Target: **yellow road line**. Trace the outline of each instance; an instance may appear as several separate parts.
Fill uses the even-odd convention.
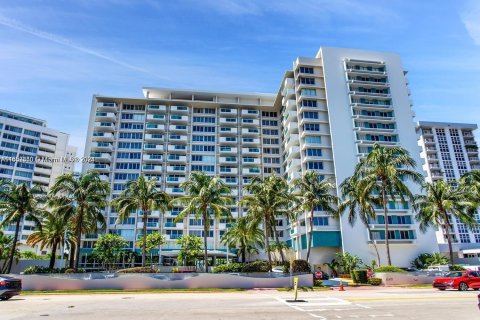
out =
[[[344,299],[351,302],[368,301],[374,301],[379,300],[377,301],[400,300],[441,300],[462,299],[477,299],[477,296],[460,296],[462,297],[455,296],[452,296],[448,297],[400,297],[378,298],[350,298]]]

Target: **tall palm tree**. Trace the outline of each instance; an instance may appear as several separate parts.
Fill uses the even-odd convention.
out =
[[[338,197],[331,193],[335,188],[334,184],[327,180],[323,180],[320,174],[316,171],[307,171],[302,177],[293,180],[293,186],[298,190],[295,194],[300,204],[299,208],[304,212],[309,212],[309,227],[307,245],[307,252],[306,259],[308,263],[309,261],[313,237],[314,213],[315,209],[318,208],[324,211],[329,215],[334,217],[338,216],[338,212],[335,207],[339,201]]]
[[[221,241],[223,243],[229,248],[231,247],[238,248],[243,262],[244,264],[246,261],[246,254],[249,247],[263,247],[263,231],[259,228],[258,224],[251,221],[245,217],[240,217],[222,236]]]
[[[278,216],[286,216],[293,221],[295,214],[291,209],[296,199],[289,189],[286,180],[274,175],[272,175],[264,178],[260,177],[256,177],[244,188],[250,195],[241,198],[240,205],[248,207],[248,212],[247,216],[256,223],[263,223],[264,235],[264,248],[266,249],[270,270],[272,266],[270,247],[270,235],[273,235],[278,245],[280,243],[276,227],[275,218]],[[283,263],[285,259],[283,252],[280,252]]]
[[[29,235],[27,239],[27,244],[34,246],[35,245],[40,244],[40,249],[47,247],[51,248],[51,255],[49,264],[49,268],[53,270],[55,263],[57,246],[58,248],[60,246],[73,237],[72,231],[68,228],[68,221],[66,221],[66,217],[54,212],[53,214],[49,212],[42,222],[42,226],[41,230],[38,230]]]
[[[147,246],[146,244],[147,238],[147,220],[152,211],[158,210],[161,212],[168,210],[171,199],[169,195],[165,192],[157,190],[156,182],[156,178],[148,179],[142,174],[135,180],[128,181],[125,188],[119,196],[112,201],[112,205],[117,209],[118,213],[117,223],[121,223],[124,219],[128,218],[132,211],[140,210],[143,216],[143,235],[142,239],[143,243],[142,247],[142,267],[145,267]]]
[[[197,218],[202,218],[204,230],[203,238],[204,242],[204,252],[205,272],[208,272],[208,258],[207,239],[210,229],[210,218],[218,219],[221,217],[225,217],[229,218],[231,216],[229,208],[226,206],[233,203],[231,196],[231,189],[217,176],[213,177],[207,176],[204,172],[194,171],[190,175],[187,181],[184,182],[179,186],[185,190],[186,195],[172,200],[172,204],[180,204],[186,206],[179,214],[175,220],[180,221],[192,214]]]
[[[474,217],[475,211],[475,203],[471,201],[470,197],[461,190],[453,187],[448,183],[443,180],[439,180],[433,183],[426,182],[422,187],[426,194],[416,196],[415,199],[416,218],[419,223],[420,230],[425,231],[428,227],[433,226],[441,229],[448,242],[449,250],[450,264],[453,264],[453,252],[451,235],[450,230],[452,226],[451,219],[454,218],[458,219],[469,227],[475,226],[477,223]]]
[[[355,179],[359,181],[359,187],[367,192],[375,194],[378,193],[383,209],[385,224],[385,240],[387,259],[388,264],[391,265],[391,259],[389,242],[388,205],[389,200],[394,201],[399,198],[402,203],[409,201],[413,203],[414,197],[404,181],[410,180],[416,183],[421,184],[425,178],[421,174],[415,171],[416,163],[407,150],[401,147],[385,147],[375,142],[371,152],[356,165],[354,173]]]
[[[10,273],[15,256],[15,254],[21,222],[26,218],[33,221],[37,227],[41,227],[40,221],[42,217],[46,212],[41,206],[46,200],[45,193],[41,186],[36,185],[30,188],[27,184],[23,183],[18,185],[11,182],[3,181],[0,184],[0,214],[4,214],[4,219],[0,226],[5,226],[14,223],[15,225],[15,232],[6,269],[6,273]]]
[[[49,192],[51,202],[58,214],[64,216],[67,221],[74,226],[75,242],[75,250],[71,245],[71,257],[74,257],[74,265],[69,265],[77,270],[79,265],[81,237],[82,233],[93,232],[97,232],[99,228],[104,229],[106,222],[102,211],[107,205],[107,198],[110,192],[109,183],[101,180],[98,173],[93,171],[90,171],[84,174],[75,174],[71,173],[62,175],[58,177]]]
[[[376,215],[375,208],[382,204],[381,203],[378,197],[373,195],[360,187],[358,182],[353,176],[344,180],[340,186],[340,188],[342,195],[342,201],[338,208],[339,213],[341,214],[346,210],[348,210],[348,218],[349,224],[353,226],[358,217],[367,229],[371,240],[375,249],[378,261],[378,265],[381,265],[380,255],[376,244],[373,238],[370,223],[376,220]]]
[[[471,193],[475,196],[476,196],[477,200],[480,198],[480,170],[474,170],[467,173],[461,177],[460,182],[460,187],[466,188],[470,188]]]
[[[20,251],[15,247],[14,244],[13,237],[5,235],[0,229],[0,262],[4,261],[3,262],[3,265],[0,265],[0,274],[7,273],[6,270],[8,263],[11,251],[12,246],[14,246],[15,248],[14,256],[14,260],[17,261],[20,257]]]

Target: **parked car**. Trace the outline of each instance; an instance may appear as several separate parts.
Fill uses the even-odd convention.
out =
[[[13,296],[20,294],[22,287],[22,285],[21,280],[16,278],[4,276],[0,276],[0,300],[7,300],[11,298]]]
[[[465,291],[471,288],[475,290],[480,289],[480,271],[468,271],[456,271],[450,272],[443,276],[435,279],[433,282],[433,287],[441,290],[452,289],[456,289],[460,291]]]

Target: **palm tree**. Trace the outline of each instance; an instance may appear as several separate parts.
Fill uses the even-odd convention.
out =
[[[344,181],[340,186],[343,200],[337,209],[341,215],[346,210],[348,210],[348,218],[349,224],[353,226],[358,217],[367,229],[370,238],[374,246],[378,261],[378,265],[381,265],[380,255],[375,241],[373,238],[370,226],[371,221],[376,221],[376,215],[375,208],[382,204],[381,203],[378,198],[360,187],[358,181],[353,177],[351,177],[344,180]]]
[[[467,173],[461,177],[460,182],[460,187],[464,189],[465,190],[469,189],[473,196],[475,196],[478,203],[480,196],[480,170],[474,170]]]
[[[453,252],[451,234],[450,230],[452,226],[451,221],[452,217],[458,219],[469,227],[475,226],[477,223],[474,217],[475,211],[475,204],[471,201],[470,197],[461,190],[455,188],[443,180],[438,180],[432,184],[427,182],[423,185],[424,195],[416,195],[415,200],[416,218],[419,223],[419,230],[426,231],[431,225],[441,229],[448,242],[449,250],[450,264],[453,264]]]
[[[258,224],[254,223],[250,221],[245,217],[240,217],[222,236],[221,241],[223,243],[229,248],[231,247],[238,248],[243,262],[244,264],[246,261],[246,254],[249,246],[258,247],[263,247],[263,231],[259,228]]]
[[[143,216],[143,235],[142,239],[143,243],[141,247],[142,251],[142,267],[145,267],[147,247],[146,243],[147,239],[147,220],[152,211],[158,210],[162,212],[168,210],[171,199],[167,192],[157,191],[156,178],[148,179],[143,175],[140,175],[137,180],[132,180],[127,183],[124,191],[116,198],[112,201],[112,205],[117,209],[118,213],[117,223],[121,223],[124,219],[128,218],[132,211],[140,210]]]
[[[413,203],[414,196],[404,182],[404,180],[412,180],[413,182],[421,184],[425,178],[421,174],[415,171],[416,163],[407,150],[401,147],[385,147],[375,143],[371,152],[356,165],[354,173],[354,177],[359,182],[358,186],[366,192],[375,194],[378,193],[383,209],[385,224],[385,241],[388,265],[391,265],[391,259],[389,243],[388,216],[388,212],[387,205],[390,198],[394,202],[398,197],[404,204],[408,200]]]
[[[14,246],[14,244],[13,237],[5,235],[0,229],[0,262],[4,261],[3,262],[3,265],[0,265],[0,274],[7,273],[6,270],[12,246]],[[15,246],[14,260],[17,261],[20,257],[20,252]]]
[[[331,216],[335,217],[338,215],[338,211],[334,207],[340,200],[330,192],[335,188],[334,184],[327,180],[323,180],[320,174],[316,171],[308,171],[300,178],[293,180],[294,187],[299,191],[295,194],[300,203],[299,209],[305,212],[309,212],[309,230],[308,235],[306,260],[309,261],[313,237],[314,213],[315,209],[317,208],[322,210]]]
[[[34,246],[35,245],[40,244],[40,249],[47,247],[51,248],[51,254],[49,266],[50,269],[53,269],[55,264],[56,254],[57,247],[63,245],[67,240],[73,237],[72,231],[68,228],[68,221],[66,221],[65,216],[60,215],[57,213],[47,213],[47,216],[43,219],[42,224],[41,230],[38,230],[29,235],[27,239],[27,244]]]
[[[51,202],[58,214],[64,216],[67,222],[74,226],[75,242],[75,251],[71,245],[71,258],[74,258],[74,265],[69,265],[77,271],[79,265],[81,237],[82,233],[93,232],[97,232],[99,227],[103,229],[106,224],[102,211],[107,205],[107,200],[110,190],[109,183],[101,180],[97,172],[91,171],[84,174],[76,174],[70,173],[59,176],[50,190],[49,194]]]
[[[20,228],[20,223],[26,218],[33,221],[37,227],[41,227],[40,221],[46,211],[40,205],[46,201],[45,193],[41,186],[36,185],[31,188],[24,183],[17,185],[11,182],[3,181],[0,184],[0,214],[4,214],[4,219],[0,226],[4,226],[15,223],[15,232],[6,269],[6,273],[10,272],[14,260]]]
[[[218,177],[208,177],[204,172],[195,171],[190,174],[189,179],[179,186],[184,189],[187,195],[177,198],[172,201],[173,204],[178,203],[186,206],[179,214],[175,220],[180,221],[192,214],[197,218],[202,218],[204,230],[203,229],[205,273],[208,272],[208,260],[207,239],[210,229],[210,218],[218,219],[221,217],[230,217],[230,211],[227,206],[233,203],[231,196],[231,189]]]
[[[276,229],[275,216],[286,216],[292,220],[294,219],[294,211],[290,210],[295,200],[295,196],[290,193],[287,182],[283,178],[273,175],[264,178],[256,177],[244,188],[250,195],[245,196],[240,202],[240,205],[248,207],[248,216],[254,223],[263,224],[264,232],[264,248],[266,249],[270,270],[272,266],[269,235],[273,235],[278,245],[280,243]],[[285,262],[285,258],[282,251],[281,253],[282,262]]]

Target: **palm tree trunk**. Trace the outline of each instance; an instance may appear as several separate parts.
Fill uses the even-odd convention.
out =
[[[384,213],[385,233],[385,241],[388,265],[392,265],[391,260],[389,244],[389,241],[388,218],[387,203],[385,186],[382,183],[382,197]]]
[[[146,265],[146,246],[147,228],[147,219],[148,213],[146,209],[144,208],[142,209],[143,213],[143,224],[142,228],[143,232],[142,247],[143,245],[142,252],[142,267],[144,268]]]
[[[247,248],[243,247],[240,249],[241,251],[242,262],[245,263],[246,261],[246,249]]]
[[[450,265],[453,265],[453,260],[454,260],[452,243],[451,239],[450,228],[450,224],[448,218],[448,216],[445,210],[443,210],[443,214],[445,223],[445,230],[444,232],[446,233],[449,249]]]
[[[161,210],[159,213],[160,217],[159,219],[160,223],[159,230],[160,235],[163,236],[163,228],[164,214]],[[160,244],[158,253],[159,255],[158,259],[159,267],[160,269],[160,265],[162,262],[161,256],[162,252],[162,244]]]
[[[76,244],[72,242],[70,244],[69,261],[69,267],[70,269],[74,269],[75,255],[76,248]]]
[[[367,221],[366,225],[367,231],[368,229],[369,236],[375,249],[378,261],[378,264],[380,267],[381,263],[380,257],[379,253],[378,248],[376,244],[374,238],[373,240],[371,229]]]
[[[53,269],[55,264],[56,255],[56,251],[58,244],[56,241],[52,247],[51,255],[49,265],[49,269]]]
[[[273,231],[275,239],[277,246],[277,250],[279,251],[280,255],[280,256],[282,263],[285,263],[285,257],[282,248],[277,232],[276,228],[276,224],[274,222],[273,227]]]
[[[76,241],[77,239],[75,254],[75,264],[74,268],[77,273],[78,271],[80,256],[80,249],[81,237],[83,221],[83,209],[79,216],[79,220],[76,228]]]
[[[265,226],[264,230],[265,242],[265,246],[267,253],[268,260],[269,266],[269,270],[273,269],[272,268],[272,262],[270,250],[269,235],[268,233],[270,228],[269,227],[269,222],[268,224],[269,219],[266,217],[264,217],[264,222]]]
[[[21,218],[22,220],[23,214],[17,219],[16,224],[16,225],[14,237],[10,254],[7,269],[6,267],[6,272],[7,274],[11,272],[11,270],[14,258],[15,258],[15,254],[18,236],[19,233],[20,223]]]
[[[310,263],[309,259],[310,255],[311,247],[313,236],[313,221],[314,209],[313,207],[310,213],[309,222],[310,231],[308,236],[307,247],[307,251],[306,260],[309,264]]]
[[[204,234],[204,260],[205,272],[208,273],[208,254],[207,243],[207,239],[209,228],[209,221],[207,221],[207,210],[208,209],[204,208],[203,213]]]

